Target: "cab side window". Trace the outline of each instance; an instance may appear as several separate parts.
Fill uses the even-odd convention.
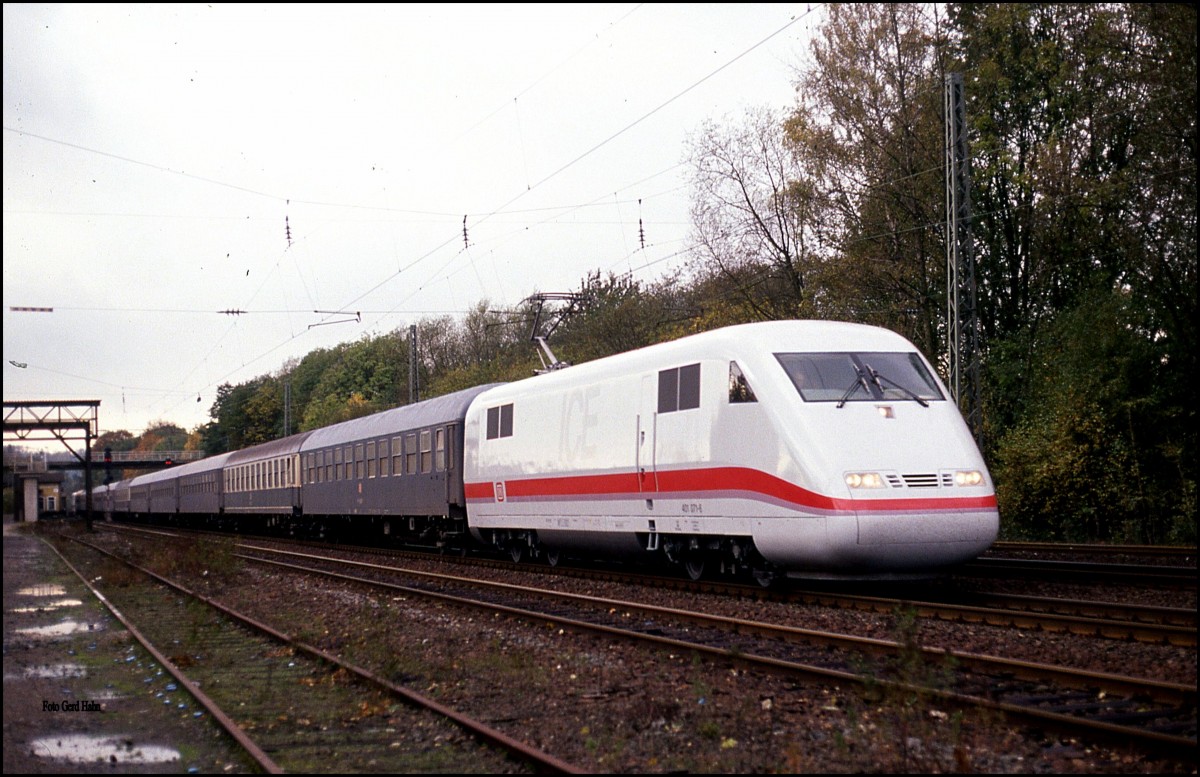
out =
[[[757,398],[736,361],[730,361],[729,368],[729,403],[748,403],[757,402]]]
[[[658,413],[666,413],[698,408],[700,404],[700,365],[699,363],[660,371],[658,389]]]

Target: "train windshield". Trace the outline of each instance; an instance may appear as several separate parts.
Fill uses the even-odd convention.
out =
[[[846,352],[842,353],[775,353],[776,357],[805,401],[826,402],[880,401],[886,399],[911,400],[924,405],[931,401],[943,400],[944,396],[921,358],[915,353],[881,352]]]

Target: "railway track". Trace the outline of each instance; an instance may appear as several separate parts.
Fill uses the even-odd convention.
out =
[[[902,606],[919,616],[960,623],[974,623],[1142,642],[1192,647],[1197,645],[1195,609],[1112,602],[977,592],[940,595],[937,588],[912,588],[897,596],[856,595],[843,590],[806,588],[800,583],[768,591],[759,586],[726,581],[698,581],[632,572],[560,566],[538,568],[545,575],[611,580],[657,588],[667,586],[677,590],[714,592],[737,597],[810,604],[889,614]],[[529,567],[504,560],[454,559],[465,566],[524,569]],[[421,555],[387,549],[348,547],[342,549],[387,558],[421,557]],[[326,550],[328,545],[298,541],[301,546]],[[154,533],[159,530],[124,527],[121,529]]]
[[[338,658],[328,651],[296,639],[277,628],[236,611],[148,569],[129,563],[147,582],[135,581],[114,569],[115,562],[128,563],[91,543],[76,541],[95,555],[59,551],[68,565],[175,678],[158,695],[181,710],[198,705],[213,716],[266,773],[321,770],[334,762],[347,771],[497,773],[523,769],[546,773],[578,773],[579,769],[448,707]],[[89,581],[107,578],[122,581],[103,593]]]
[[[1192,546],[1135,545],[1123,544],[1070,543],[999,541],[992,545],[988,555],[1023,554],[1066,556],[1078,559],[1090,559],[1120,557],[1137,557],[1169,560],[1171,564],[1180,566],[1195,565],[1197,558],[1197,548]]]
[[[1193,566],[1169,566],[1154,564],[1117,564],[1088,561],[1071,561],[1021,558],[982,557],[962,565],[956,570],[958,574],[983,577],[995,577],[1091,583],[1098,581],[1127,585],[1177,587],[1195,590],[1197,586],[1197,569]]]
[[[953,661],[961,667],[950,684],[940,668],[949,651],[923,650],[916,657],[900,658],[909,647],[895,640],[866,640],[858,644],[829,642],[816,649],[811,643],[830,638],[794,629],[786,636],[764,634],[769,625],[746,622],[699,623],[683,615],[634,610],[633,604],[601,599],[592,604],[532,604],[523,600],[533,595],[526,587],[503,595],[521,600],[508,603],[470,591],[462,597],[486,612],[504,611],[511,619],[534,620],[571,630],[594,630],[608,638],[650,640],[678,654],[688,651],[742,664],[755,663],[759,670],[798,674],[824,682],[861,685],[867,693],[895,694],[904,681],[878,682],[878,678],[908,671],[894,667],[906,661],[936,675],[934,685],[917,691],[936,704],[987,709],[1044,728],[1070,732],[1076,736],[1107,739],[1151,751],[1195,758],[1195,684],[1150,683],[1105,672],[1071,672],[1030,662],[995,662],[987,656],[967,656],[954,651]],[[1190,628],[1173,607],[1131,617],[1109,606],[1104,614],[1091,611],[1105,603],[1046,601],[1033,597],[1004,597],[1003,607],[1030,610],[1067,607],[1072,613],[1086,612],[1110,623],[1150,619],[1175,628]],[[865,597],[837,600],[836,608],[894,611],[901,599],[864,602]],[[435,595],[442,584],[425,582],[391,589],[393,599]],[[737,596],[778,601],[811,593],[766,591],[747,585]],[[280,549],[267,546],[267,541],[245,540],[246,554],[279,557]],[[561,570],[488,562],[497,569],[559,575]],[[852,652],[872,655],[873,668],[865,672],[844,656]],[[713,584],[676,580],[670,584],[680,590],[708,589]],[[572,585],[589,585],[586,571],[573,570],[565,573],[580,579]],[[959,615],[921,613],[933,619],[964,621]],[[386,558],[391,555],[345,549],[348,554]],[[294,570],[299,575],[342,573],[314,569]],[[832,649],[844,657],[830,665],[826,654]],[[1010,621],[1020,629],[1050,630],[1041,625],[1032,626]],[[629,629],[631,619],[650,625],[644,628]],[[1099,634],[1093,630],[1065,629],[1072,634]],[[394,571],[380,571],[392,586]],[[324,547],[317,555],[342,555]],[[662,584],[650,582],[647,590],[662,590]],[[1105,636],[1128,640],[1111,629]],[[585,610],[605,617],[579,616]],[[1160,636],[1149,640],[1177,644]],[[335,563],[307,561],[304,566]],[[625,633],[650,631],[642,637]],[[380,585],[379,580],[357,584]],[[473,588],[477,583],[455,583]],[[612,571],[598,574],[611,579]]]
[[[245,558],[306,574],[322,573],[343,581],[382,587],[396,594],[425,596],[576,630],[650,643],[673,650],[689,650],[746,664],[760,670],[825,681],[861,684],[893,692],[913,688],[911,679],[879,679],[891,673],[887,666],[903,659],[904,644],[659,607],[646,603],[617,600],[404,569],[251,545],[245,548]],[[924,666],[957,665],[948,688],[921,686],[918,691],[947,704],[996,711],[1047,727],[1185,753],[1195,748],[1196,694],[1195,687],[935,649],[916,648],[915,661]],[[855,672],[853,654],[880,655],[885,662],[865,673]],[[837,657],[831,662],[827,649],[837,647]],[[336,570],[353,567],[355,574]]]

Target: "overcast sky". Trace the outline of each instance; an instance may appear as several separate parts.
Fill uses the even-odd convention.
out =
[[[506,308],[537,292],[573,291],[590,271],[628,273],[651,282],[678,266],[689,233],[686,141],[706,119],[732,124],[748,106],[787,107],[821,12],[811,5],[317,5],[3,5],[3,258],[4,400],[100,399],[100,429],[139,432],[158,420],[190,429],[206,421],[218,386],[278,371],[289,358],[445,314],[459,317],[482,299]],[[12,307],[49,307],[53,312],[12,311]]]

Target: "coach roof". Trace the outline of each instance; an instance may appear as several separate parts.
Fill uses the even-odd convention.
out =
[[[340,423],[314,431],[300,449],[304,452],[392,435],[400,432],[454,422],[461,422],[474,398],[483,392],[500,384],[487,384]]]

